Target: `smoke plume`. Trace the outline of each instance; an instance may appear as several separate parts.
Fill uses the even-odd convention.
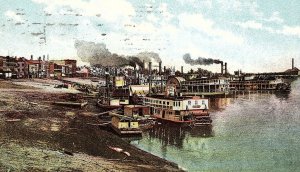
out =
[[[158,54],[153,52],[144,52],[140,53],[135,56],[125,56],[112,53],[107,49],[105,44],[101,43],[97,43],[84,41],[80,40],[76,40],[74,45],[77,50],[77,54],[84,62],[88,62],[92,65],[113,66],[124,66],[129,65],[133,67],[136,67],[136,65],[143,67],[143,62],[147,63],[151,61],[152,59],[157,62],[160,62],[161,60]]]
[[[188,54],[186,54],[183,56],[183,60],[184,60],[186,64],[189,64],[193,66],[194,65],[210,65],[215,63],[216,64],[223,63],[222,61],[213,59],[211,58],[207,58],[199,57],[196,59],[192,59],[190,55],[191,54],[186,53]]]
[[[151,52],[142,52],[138,54],[137,55],[137,56],[141,61],[150,62],[152,58],[155,62],[161,62],[161,59],[157,53]]]

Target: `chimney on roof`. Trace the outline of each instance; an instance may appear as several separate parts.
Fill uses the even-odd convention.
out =
[[[31,55],[30,60],[33,60],[33,55]]]
[[[224,73],[227,74],[227,62],[225,62],[225,68],[224,71],[225,69]]]
[[[292,69],[294,69],[294,58],[292,58]]]
[[[183,74],[183,66],[181,66],[181,74]]]

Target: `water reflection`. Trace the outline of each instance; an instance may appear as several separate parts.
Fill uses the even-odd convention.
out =
[[[300,139],[300,106],[300,78],[292,84],[292,89],[291,93],[282,93],[267,91],[245,92],[238,93],[237,98],[218,98],[210,100],[211,115],[213,122],[213,127],[182,128],[173,126],[160,125],[155,127],[147,133],[144,134],[142,139],[131,143],[140,148],[155,155],[176,163],[190,171],[290,171],[299,171]]]
[[[195,137],[202,137],[204,138],[213,136],[213,132],[212,127],[211,125],[207,126],[192,127],[181,127],[168,124],[166,125],[157,125],[147,132],[147,134],[151,140],[155,138],[159,140],[161,144],[163,148],[164,147],[168,145],[175,146],[178,148],[182,148],[185,141],[187,140],[188,136]]]
[[[210,109],[215,110],[221,110],[225,108],[227,106],[232,103],[233,99],[234,98],[212,98],[214,99],[210,99],[209,101],[210,107]]]
[[[212,127],[213,129],[212,125],[207,125],[209,126],[199,126],[191,128],[189,132],[191,137],[213,137],[213,132]]]
[[[179,148],[182,148],[184,138],[185,138],[187,132],[185,128],[181,127],[174,126],[170,125],[155,125],[148,133],[150,138],[158,138],[160,141],[162,145],[173,145]]]
[[[275,94],[276,98],[286,100],[289,98],[290,92],[276,92]]]

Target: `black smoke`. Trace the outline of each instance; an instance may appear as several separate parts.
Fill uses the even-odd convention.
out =
[[[112,53],[107,49],[105,44],[101,43],[97,43],[84,41],[80,40],[76,40],[74,45],[77,51],[77,55],[85,62],[89,62],[92,65],[113,66],[124,66],[129,65],[133,67],[140,66],[138,67],[143,67],[143,62],[147,63],[151,61],[152,59],[157,62],[160,62],[161,60],[158,54],[153,52],[143,52],[138,54],[134,56],[125,56]]]
[[[143,52],[139,53],[136,55],[141,61],[150,62],[152,58],[155,62],[161,62],[161,59],[157,53],[151,52]]]
[[[186,53],[188,54],[186,54],[183,56],[183,60],[184,60],[186,64],[189,64],[193,66],[194,65],[210,65],[215,63],[216,64],[223,63],[222,61],[210,58],[207,58],[199,57],[196,59],[192,59],[190,55],[191,54]]]

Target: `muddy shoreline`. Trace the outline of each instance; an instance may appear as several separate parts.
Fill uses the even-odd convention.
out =
[[[176,164],[172,163],[150,154],[135,147],[108,130],[101,129],[97,126],[88,124],[98,124],[102,121],[92,115],[102,111],[96,107],[95,99],[88,99],[88,106],[81,109],[53,105],[53,101],[61,101],[70,99],[74,94],[60,92],[49,92],[42,89],[31,88],[33,86],[15,86],[16,84],[11,81],[0,81],[0,151],[4,156],[0,160],[0,170],[23,171],[125,171],[181,171]],[[124,154],[110,149],[109,146],[121,148],[130,153],[130,157]],[[86,164],[87,159],[90,163]]]

